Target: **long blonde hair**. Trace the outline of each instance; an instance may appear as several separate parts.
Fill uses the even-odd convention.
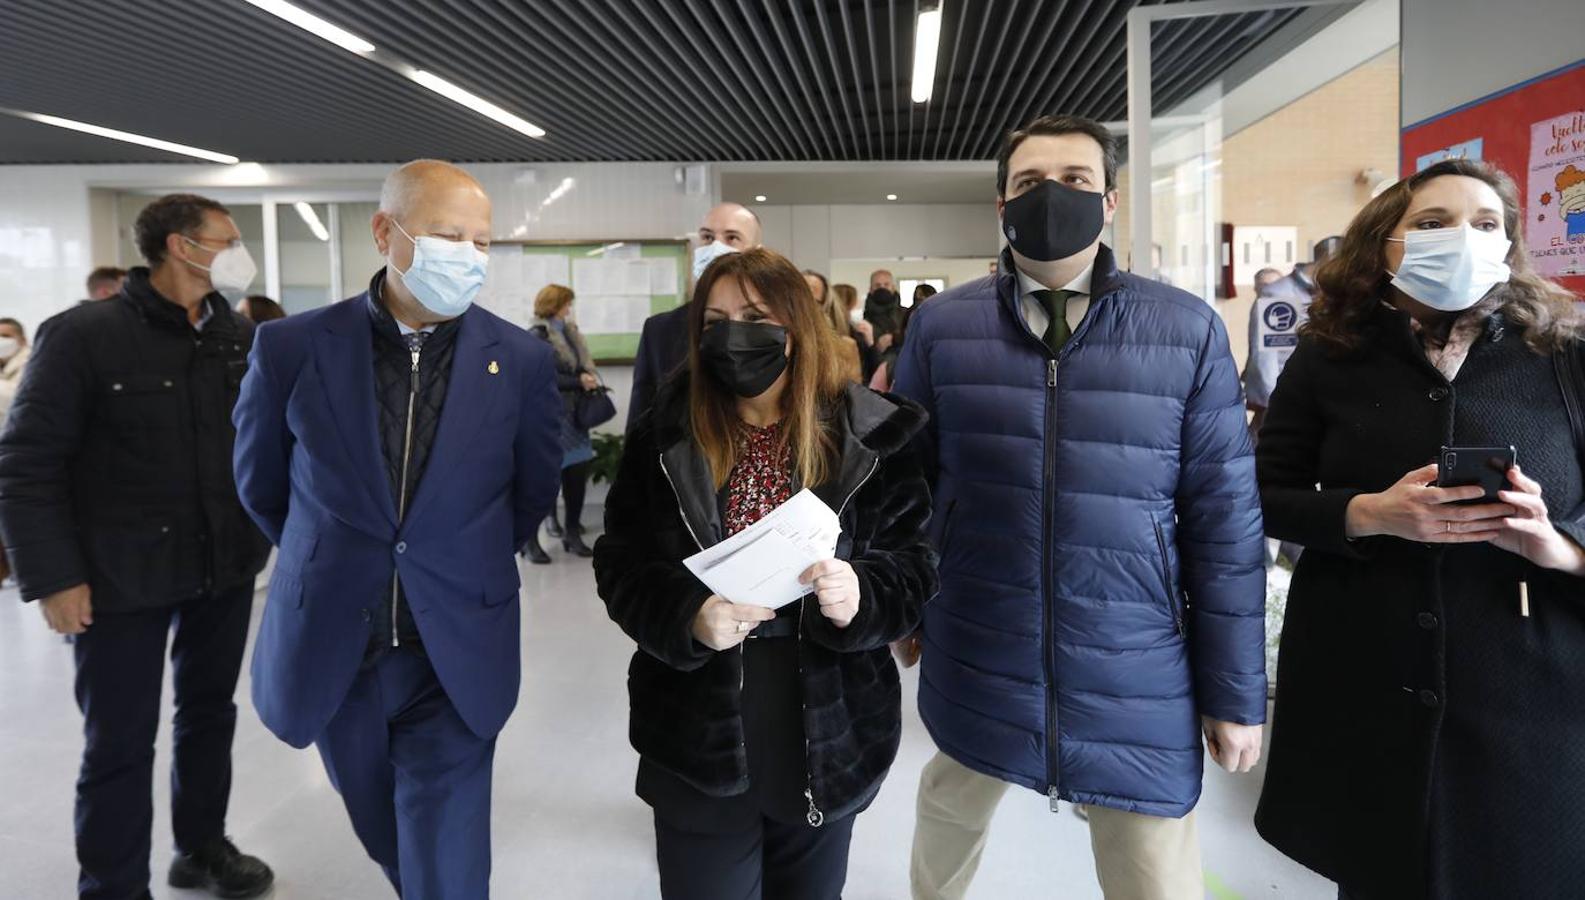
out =
[[[801,487],[818,487],[834,474],[836,443],[826,417],[846,387],[834,332],[817,309],[812,294],[798,269],[785,257],[762,247],[717,258],[698,281],[689,311],[690,422],[693,438],[710,467],[717,490],[725,484],[738,460],[736,397],[716,383],[701,365],[700,344],[705,327],[704,315],[712,288],[720,281],[733,279],[745,297],[756,297],[765,310],[787,328],[792,346],[781,403],[783,415],[778,439],[789,454]]]

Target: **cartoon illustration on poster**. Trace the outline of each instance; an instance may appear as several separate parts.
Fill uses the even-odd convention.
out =
[[[1585,275],[1585,111],[1579,111],[1532,124],[1527,210],[1527,240],[1534,267],[1542,276]]]

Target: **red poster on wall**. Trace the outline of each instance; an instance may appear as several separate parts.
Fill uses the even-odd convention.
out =
[[[1520,188],[1525,224],[1525,236],[1533,266],[1542,274],[1559,281],[1578,296],[1585,298],[1585,64],[1583,60],[1407,127],[1402,131],[1401,164],[1404,176],[1449,155],[1480,158],[1506,171]]]

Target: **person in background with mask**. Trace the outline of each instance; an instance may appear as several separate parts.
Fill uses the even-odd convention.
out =
[[[830,323],[837,340],[844,375],[851,381],[859,382],[863,374],[862,360],[857,339],[852,335],[846,311],[840,305],[825,276],[817,271],[805,269],[803,275],[823,319]]]
[[[539,291],[534,302],[534,318],[530,332],[548,343],[555,353],[558,389],[563,403],[559,434],[563,457],[561,463],[561,492],[565,506],[565,526],[561,528],[563,549],[574,557],[591,558],[592,553],[583,540],[582,518],[587,485],[593,461],[595,457],[590,430],[574,422],[578,398],[600,386],[598,373],[584,336],[572,317],[575,295],[570,287],[551,283]],[[548,565],[552,560],[539,544],[537,529],[526,545],[527,556],[535,565]]]
[[[150,202],[134,223],[135,240],[149,267],[132,269],[120,294],[103,302],[78,305],[44,323],[0,441],[0,528],[25,601],[37,602],[51,630],[73,637],[76,698],[84,717],[85,742],[75,810],[79,897],[112,900],[149,896],[155,736],[159,726],[165,653],[169,647],[174,695],[171,822],[177,852],[166,879],[174,887],[203,889],[224,897],[256,897],[270,890],[274,874],[262,861],[241,853],[225,836],[237,712],[234,699],[258,575],[269,547],[241,508],[231,475],[232,411],[252,337],[221,291],[241,293],[257,273],[227,208],[202,196],[175,193]]]
[[[287,313],[278,302],[264,295],[248,295],[237,303],[237,312],[256,326],[271,321],[287,317]]]
[[[1117,141],[1102,124],[1078,117],[1050,115],[1008,135],[998,159],[997,207],[1008,246],[996,276],[946,290],[917,310],[899,363],[895,391],[925,406],[942,589],[924,610],[920,713],[940,751],[921,775],[912,868],[915,898],[963,898],[977,868],[992,815],[1010,783],[1040,791],[1056,813],[1061,799],[1087,807],[1097,873],[1107,898],[1197,900],[1205,895],[1194,810],[1202,790],[1203,740],[1214,760],[1230,772],[1247,772],[1258,762],[1266,703],[1262,529],[1252,456],[1236,371],[1220,316],[1194,295],[1118,270],[1112,250],[1099,241],[1116,208]]]
[[[637,349],[627,422],[629,431],[652,402],[660,385],[684,364],[687,352],[687,304],[674,309],[651,316],[644,323]],[[698,245],[694,248],[690,284],[696,284],[709,264],[721,256],[762,246],[761,222],[753,211],[738,203],[721,203],[709,210],[698,229]]]
[[[924,282],[921,282],[915,285],[910,309],[915,309],[921,306],[929,299],[938,293],[938,289],[932,285]]]
[[[1566,291],[1533,273],[1522,237],[1518,192],[1510,177],[1478,161],[1446,160],[1419,171],[1368,203],[1349,227],[1336,258],[1317,272],[1320,295],[1272,400],[1257,453],[1267,525],[1273,535],[1307,547],[1292,580],[1280,650],[1273,743],[1256,823],[1262,836],[1285,854],[1339,883],[1343,898],[1478,898],[1571,896],[1585,880],[1585,860],[1572,836],[1585,833],[1585,810],[1574,787],[1585,782],[1585,720],[1578,712],[1585,685],[1585,474],[1569,408],[1585,391],[1575,370],[1557,364],[1566,354],[1580,360],[1585,324]],[[1501,492],[1488,500],[1480,487],[1436,487],[1441,447],[1515,447],[1517,460]]]
[[[102,266],[93,270],[86,279],[86,288],[88,296],[84,303],[105,300],[115,296],[120,292],[128,274],[127,270],[111,266]]]
[[[878,269],[871,273],[870,277],[869,290],[872,293],[878,290],[886,290],[894,294],[898,293],[896,279],[891,271],[884,269]]]
[[[610,615],[638,645],[629,670],[632,742],[641,757],[636,790],[654,811],[660,890],[665,900],[742,900],[753,897],[837,900],[843,891],[854,819],[873,800],[898,750],[901,728],[900,677],[886,647],[918,626],[920,610],[937,586],[926,533],[930,502],[918,456],[909,442],[924,422],[918,406],[875,394],[843,377],[833,335],[790,261],[760,248],[725,257],[705,271],[689,307],[690,356],[687,369],[666,384],[634,429],[606,506],[607,530],[594,549],[598,589]],[[842,536],[833,557],[800,574],[810,593],[778,610],[716,596],[684,566],[685,558],[752,525],[805,488],[840,515]]]
[[[491,202],[475,178],[447,162],[420,159],[397,168],[385,181],[372,223],[373,241],[386,262],[362,295],[261,327],[237,411],[236,479],[244,505],[280,551],[252,662],[253,702],[265,726],[294,748],[315,744],[361,842],[402,898],[484,898],[489,894],[491,781],[495,739],[517,701],[520,676],[520,605],[516,553],[542,523],[554,500],[563,455],[558,439],[561,410],[552,351],[542,340],[472,304],[485,280],[491,231]]]
[[[2,426],[12,404],[24,370],[31,355],[31,349],[28,344],[25,330],[20,322],[13,318],[0,318],[0,426]]]
[[[1289,276],[1276,278],[1262,290],[1257,282],[1257,297],[1250,310],[1248,352],[1243,374],[1247,408],[1252,413],[1251,430],[1257,441],[1269,399],[1284,366],[1297,345],[1299,331],[1307,317],[1309,308],[1317,289],[1314,279],[1315,270],[1329,258],[1341,241],[1336,235],[1315,243],[1312,263],[1299,263]],[[1258,283],[1261,274],[1274,270],[1264,269],[1255,276]]]
[[[875,347],[875,334],[873,326],[864,318],[864,306],[856,288],[852,284],[839,283],[831,286],[831,291],[838,307],[847,316],[850,326],[850,335],[858,345],[863,375],[862,382],[867,383],[880,363],[880,353]]]

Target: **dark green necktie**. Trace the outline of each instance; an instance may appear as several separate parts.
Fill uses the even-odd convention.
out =
[[[1067,304],[1072,297],[1080,295],[1078,291],[1060,290],[1042,290],[1033,292],[1033,296],[1039,301],[1049,317],[1049,322],[1042,339],[1052,351],[1059,351],[1071,336],[1072,332],[1067,320]]]

